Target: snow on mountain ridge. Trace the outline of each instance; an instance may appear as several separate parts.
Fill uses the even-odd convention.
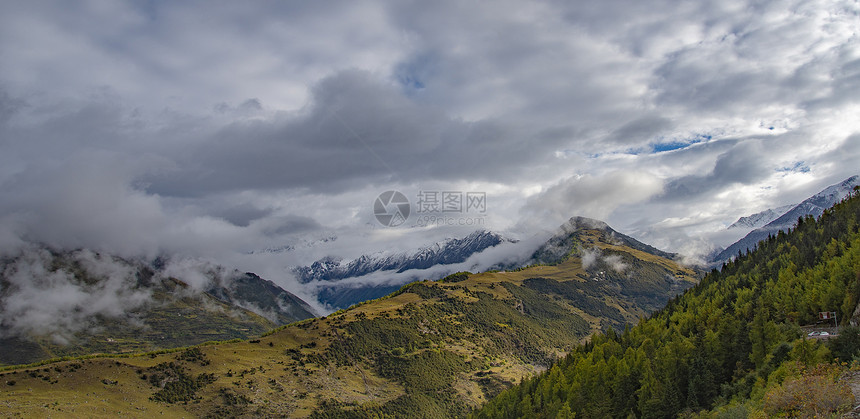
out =
[[[317,247],[328,244],[339,239],[337,236],[332,234],[321,237],[311,238],[304,238],[297,240],[293,243],[283,245],[275,247],[270,247],[263,249],[258,249],[247,251],[246,254],[275,254],[295,251],[298,249],[305,249]]]
[[[762,227],[753,230],[744,237],[727,248],[716,256],[713,261],[717,263],[729,260],[738,254],[754,248],[759,241],[766,239],[770,235],[793,228],[799,218],[809,215],[816,217],[820,216],[826,209],[831,207],[851,193],[855,186],[860,186],[860,176],[855,175],[839,183],[830,186],[802,202],[776,219]]]
[[[375,254],[363,255],[351,260],[342,260],[332,257],[328,257],[315,261],[309,266],[295,267],[293,271],[300,282],[305,283],[313,281],[330,281],[361,276],[377,271],[395,271],[399,273],[412,269],[425,269],[437,265],[445,265],[463,262],[471,255],[505,242],[514,242],[494,232],[478,230],[461,239],[452,238],[429,245],[412,252],[403,252],[392,254],[385,252],[379,252]]]
[[[741,217],[734,223],[728,227],[728,229],[747,228],[752,229],[761,227],[775,220],[796,206],[798,204],[791,204],[772,209],[768,209],[745,217]]]

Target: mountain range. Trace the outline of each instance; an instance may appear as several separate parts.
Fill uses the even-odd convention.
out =
[[[400,252],[392,254],[381,253],[361,256],[351,260],[344,260],[332,257],[327,257],[314,262],[309,266],[301,266],[293,268],[293,272],[301,283],[318,282],[317,295],[320,302],[336,309],[348,307],[354,304],[381,297],[395,291],[405,283],[422,278],[410,276],[392,284],[380,285],[345,286],[338,282],[345,279],[361,277],[373,273],[401,273],[411,270],[423,270],[429,268],[462,263],[475,254],[503,243],[512,243],[516,242],[497,233],[482,230],[478,230],[462,238],[452,238],[409,252]]]
[[[395,291],[403,284],[412,280],[423,279],[421,270],[432,268],[444,272],[445,266],[452,266],[447,273],[455,272],[453,265],[462,263],[474,255],[501,244],[516,242],[494,232],[480,230],[460,239],[449,239],[409,252],[365,254],[350,260],[333,257],[322,258],[307,266],[294,267],[293,272],[301,283],[315,283],[315,293],[321,303],[335,309],[345,308],[361,302],[381,297]],[[727,228],[731,230],[750,230],[747,235],[725,249],[716,249],[709,259],[714,265],[718,265],[742,252],[752,249],[758,242],[772,234],[792,228],[799,217],[810,215],[819,216],[822,212],[846,196],[860,181],[857,175],[829,187],[796,205],[785,205],[740,218]],[[520,260],[511,260],[489,267],[489,269],[514,269],[532,264],[550,263],[567,254],[571,249],[562,243],[566,230],[577,227],[569,223],[581,223],[584,219],[575,217],[529,257],[524,257]],[[414,269],[416,274],[405,276],[395,281],[357,283],[344,280],[359,278],[372,274],[401,273]],[[635,248],[646,246],[629,237],[614,232],[618,239]],[[663,257],[674,258],[674,254],[662,253]],[[527,255],[530,251],[523,249],[522,254]],[[659,252],[651,247],[650,252]]]
[[[212,341],[252,337],[274,327],[315,316],[313,310],[305,301],[253,273],[244,273],[209,264],[177,269],[176,264],[161,258],[148,262],[126,259],[84,250],[62,252],[39,248],[5,260],[0,267],[0,300],[4,315],[0,327],[0,339],[5,349],[0,355],[0,364],[20,364],[58,357],[99,353],[115,353],[149,351]],[[412,252],[402,252],[392,255],[366,255],[347,262],[327,258],[295,271],[302,281],[319,283],[318,298],[336,308],[343,308],[387,295],[398,290],[403,284],[350,287],[340,287],[341,280],[373,273],[395,273],[461,264],[473,255],[500,244],[517,242],[494,232],[477,231],[461,239],[449,239]],[[574,216],[529,257],[494,267],[503,270],[517,269],[527,265],[556,265],[572,255],[583,253],[589,273],[604,279],[624,277],[617,268],[625,264],[613,256],[601,258],[598,251],[581,248],[575,232],[585,229],[599,231],[609,242],[670,259],[674,257],[613,230],[603,222]],[[16,324],[38,318],[58,318],[68,318],[75,327],[51,326],[21,330]],[[50,306],[29,301],[30,296],[51,300],[71,290],[83,300]],[[26,301],[16,312],[12,300]],[[80,308],[89,304],[102,309],[88,310]],[[405,283],[419,278],[406,276]]]
[[[767,239],[769,235],[775,235],[780,231],[786,231],[796,225],[798,219],[809,215],[816,217],[820,216],[823,212],[850,194],[856,186],[860,185],[860,176],[855,175],[837,184],[832,185],[805,200],[763,226],[753,230],[744,237],[728,247],[713,258],[713,262],[718,264],[751,250],[762,240]],[[781,207],[773,210],[768,210],[750,217],[754,220],[760,220],[779,213],[785,207]],[[745,217],[732,225],[740,223]]]
[[[471,255],[502,243],[514,241],[494,232],[478,230],[461,239],[451,238],[420,249],[413,252],[403,252],[390,255],[379,254],[375,255],[363,255],[352,260],[346,261],[330,257],[324,258],[314,262],[309,266],[302,266],[292,269],[301,283],[306,283],[313,281],[334,281],[347,278],[363,276],[372,272],[385,271],[392,271],[400,273],[412,269],[425,269],[437,265],[444,265],[464,262]]]
[[[783,322],[813,322],[818,312],[839,309],[842,319],[855,308],[857,296],[831,280],[834,276],[815,266],[851,271],[857,249],[820,240],[819,235],[835,235],[856,241],[856,196],[832,225],[804,223],[804,234],[791,236],[801,250],[790,254],[806,272],[802,278],[777,267],[781,281],[759,275],[785,248],[786,235],[766,235],[763,250],[726,263],[724,272],[713,271],[691,292],[675,298],[697,283],[704,273],[677,263],[676,257],[618,232],[602,221],[574,216],[524,260],[481,273],[457,272],[435,281],[412,282],[380,298],[359,303],[324,317],[317,317],[302,300],[258,276],[211,265],[180,270],[168,260],[132,261],[84,250],[64,253],[43,248],[2,261],[0,268],[0,336],[5,364],[17,364],[61,356],[72,357],[49,364],[0,368],[0,404],[11,414],[91,416],[98,415],[253,417],[287,415],[293,417],[460,416],[501,394],[501,400],[510,400],[509,387],[547,369],[552,380],[561,380],[552,369],[600,345],[599,355],[588,355],[589,362],[624,358],[625,365],[585,371],[583,378],[614,371],[630,379],[588,384],[592,389],[637,386],[647,389],[591,405],[558,404],[551,409],[582,408],[582,415],[618,415],[676,409],[682,402],[698,408],[714,403],[717,392],[699,381],[715,388],[718,377],[704,373],[715,367],[735,384],[720,391],[746,398],[749,383],[771,383],[766,378],[783,359],[805,356],[803,347],[791,340],[781,346],[760,343],[772,336],[799,338],[796,325],[763,324],[770,317]],[[463,239],[447,240],[422,251],[308,266],[306,284],[337,284],[356,272],[401,273],[421,267],[455,266],[475,254],[507,241],[495,233],[477,232]],[[766,225],[770,227],[850,193],[858,181],[856,176],[815,195]],[[752,268],[766,293],[731,289],[750,285],[739,278]],[[803,290],[809,280],[818,291],[802,293],[803,298],[780,299],[779,292]],[[22,328],[23,319],[48,319],[43,330]],[[515,408],[534,413],[550,407],[532,404],[533,396]],[[845,263],[814,265],[822,255],[845,259]],[[758,299],[776,306],[763,311],[752,303]],[[732,316],[729,323],[698,317]],[[735,344],[754,352],[738,354],[731,351]],[[700,359],[692,355],[709,350],[715,355]],[[670,401],[672,394],[684,395],[682,401]],[[672,325],[671,334],[658,331]],[[617,403],[619,412],[606,413]],[[95,353],[118,354],[78,357]]]
[[[0,371],[0,403],[9,413],[20,412],[45,416],[60,415],[83,416],[102,415],[252,417],[280,416],[301,417],[442,417],[461,416],[527,376],[543,370],[598,330],[624,329],[696,283],[701,274],[676,262],[664,253],[615,232],[603,222],[574,217],[533,257],[545,263],[513,270],[453,274],[439,280],[414,282],[383,298],[359,304],[324,317],[293,323],[248,341],[202,345],[176,352],[154,352],[149,355],[71,360],[47,365]],[[49,403],[41,397],[50,394]]]
[[[448,239],[412,252],[402,252],[391,255],[364,255],[348,261],[330,257],[321,259],[308,266],[294,268],[293,271],[302,283],[318,282],[317,295],[319,301],[337,309],[381,297],[397,290],[403,283],[424,278],[418,276],[422,270],[430,268],[443,268],[465,262],[473,255],[504,243],[518,243],[495,232],[478,230],[461,239]],[[575,243],[570,242],[571,232],[583,228],[591,228],[604,231],[611,240],[629,247],[666,258],[672,259],[677,255],[659,250],[613,230],[605,222],[581,217],[574,217],[558,228],[557,232],[535,250],[527,249],[522,252],[525,256],[517,260],[511,260],[490,266],[489,270],[510,270],[537,264],[555,264],[577,250]],[[392,284],[375,285],[342,284],[343,280],[376,273],[401,273],[414,269],[417,273]],[[446,272],[454,273],[453,267]]]

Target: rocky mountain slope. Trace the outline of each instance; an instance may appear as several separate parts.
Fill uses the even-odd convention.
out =
[[[563,260],[575,252],[582,250],[581,244],[578,240],[580,231],[589,230],[599,231],[601,235],[610,243],[624,246],[663,258],[672,259],[677,255],[665,252],[630,237],[617,232],[602,221],[584,217],[573,217],[560,227],[556,233],[544,244],[533,253],[530,264],[555,264]]]

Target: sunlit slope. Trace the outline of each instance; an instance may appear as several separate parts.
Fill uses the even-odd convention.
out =
[[[86,359],[7,371],[0,376],[0,409],[21,415],[138,416],[164,415],[171,416],[252,416],[328,417],[385,414],[420,417],[459,416],[525,377],[541,370],[597,330],[608,327],[620,327],[659,306],[695,281],[696,273],[670,260],[609,241],[604,230],[577,230],[577,246],[570,247],[569,256],[554,266],[534,266],[514,272],[490,272],[479,274],[454,274],[438,282],[426,281],[407,285],[397,293],[328,316],[289,325],[257,340],[211,345],[177,352],[121,358]],[[583,267],[582,255],[598,250],[600,254]]]

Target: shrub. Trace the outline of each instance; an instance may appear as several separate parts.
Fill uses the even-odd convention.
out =
[[[469,276],[469,272],[459,272],[452,274],[442,278],[440,282],[447,283],[451,283],[460,282],[466,280]]]
[[[838,381],[838,374],[833,371],[817,369],[800,377],[787,379],[783,384],[768,391],[765,396],[764,410],[767,414],[773,416],[804,417],[817,417],[841,414],[850,411],[854,404],[855,399],[848,385]]]

